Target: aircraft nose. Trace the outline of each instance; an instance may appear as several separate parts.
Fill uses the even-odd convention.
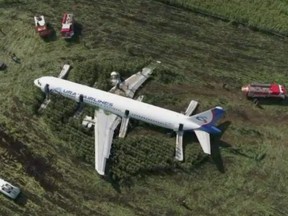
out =
[[[34,81],[34,85],[38,86],[36,87],[41,87],[41,83],[40,83],[39,79],[35,79]]]

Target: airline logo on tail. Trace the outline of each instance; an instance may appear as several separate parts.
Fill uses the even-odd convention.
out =
[[[196,119],[201,122],[204,122],[205,124],[209,121],[207,121],[207,117],[205,116],[197,116]]]
[[[194,122],[197,123],[200,127],[194,131],[204,152],[208,154],[211,154],[210,135],[212,133],[220,133],[221,131],[215,125],[218,120],[223,116],[224,112],[223,108],[221,107],[216,107],[214,108],[196,115],[189,118]]]
[[[224,112],[223,108],[218,106],[214,108],[198,114],[190,117],[191,120],[200,126],[200,128],[198,129],[205,131],[209,133],[217,133],[222,132],[217,128],[215,126],[216,122],[223,116]]]

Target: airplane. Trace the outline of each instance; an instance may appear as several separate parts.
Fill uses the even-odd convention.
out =
[[[94,128],[95,132],[95,169],[101,175],[105,175],[105,171],[106,161],[109,157],[114,131],[121,121],[119,137],[125,137],[129,119],[131,118],[155,125],[175,131],[177,135],[176,140],[176,160],[183,161],[183,152],[182,141],[184,131],[194,131],[204,152],[211,155],[210,134],[218,133],[222,132],[214,124],[223,116],[224,112],[223,108],[219,106],[195,115],[190,116],[197,105],[197,102],[191,101],[185,113],[180,113],[142,102],[142,97],[136,99],[132,99],[137,88],[151,75],[153,68],[143,68],[143,70],[125,80],[123,86],[126,86],[126,97],[112,93],[118,87],[114,87],[108,92],[66,80],[50,76],[44,76],[34,80],[34,84],[47,94],[58,94],[71,99],[79,103],[84,103],[96,107],[95,112]],[[132,84],[126,83],[129,79]],[[138,79],[134,78],[138,75]]]

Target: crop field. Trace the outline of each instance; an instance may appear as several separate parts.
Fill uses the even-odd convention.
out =
[[[15,202],[0,195],[0,215],[164,215],[288,215],[287,205],[288,182],[287,101],[279,102],[269,101],[257,107],[240,93],[241,85],[253,82],[277,82],[287,85],[287,67],[288,45],[286,39],[254,31],[241,25],[235,25],[195,13],[191,10],[189,2],[169,1],[113,0],[91,1],[87,0],[73,1],[0,0],[0,60],[6,62],[8,69],[0,73],[0,159],[2,167],[0,177],[22,188],[22,194]],[[58,96],[52,96],[52,101],[44,112],[37,111],[45,96],[33,84],[34,79],[47,75],[57,76],[65,62],[73,65],[67,79],[109,91],[109,78],[111,71],[119,71],[123,77],[128,77],[150,63],[159,59],[162,63],[155,71],[152,77],[137,93],[145,95],[143,101],[180,112],[185,110],[191,99],[199,101],[197,113],[220,104],[227,112],[218,127],[224,132],[212,138],[212,156],[204,155],[194,133],[185,133],[185,161],[181,163],[174,161],[175,137],[170,137],[167,130],[132,120],[125,140],[115,137],[108,165],[107,176],[101,178],[94,169],[94,133],[81,127],[81,121],[84,115],[93,115],[93,108],[86,106],[80,118],[73,118],[76,106],[75,102]],[[76,20],[76,36],[67,42],[60,37],[61,19],[64,12],[73,12]],[[34,14],[43,14],[55,32],[49,40],[43,40],[34,32]],[[224,16],[230,15],[226,10],[191,0],[195,7],[201,6]],[[13,53],[20,59],[19,63],[13,62],[10,57]],[[247,17],[249,21],[261,26],[263,22]],[[281,20],[279,31],[285,32],[286,27]],[[241,8],[252,6],[243,2]]]
[[[258,30],[263,31],[267,33],[272,33],[288,36],[288,2],[280,0],[256,0],[252,1],[246,0],[238,1],[240,0],[209,1],[195,0],[159,0],[169,4],[182,7],[193,11],[209,15],[235,23],[235,24],[240,23]]]

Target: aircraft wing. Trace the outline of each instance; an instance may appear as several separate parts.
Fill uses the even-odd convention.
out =
[[[109,158],[111,148],[114,132],[114,131],[118,125],[121,121],[121,118],[114,114],[105,112],[101,109],[97,110],[95,110],[95,119],[94,117],[95,125],[94,129],[95,131],[95,168],[97,172],[101,175],[104,175],[105,173],[106,160]]]
[[[125,92],[125,96],[130,97],[128,98],[133,98],[135,93],[140,86],[150,77],[153,71],[157,66],[157,65],[161,63],[160,61],[155,62],[157,63],[152,63],[146,67],[145,67],[140,71],[135,74],[134,74],[128,78],[123,82],[122,82],[118,88]],[[111,92],[115,92],[116,94],[117,87],[118,86],[114,86],[110,91]]]
[[[95,111],[95,116],[94,121],[95,127],[95,169],[100,175],[104,175],[105,173],[106,160],[109,158],[113,137],[114,131],[118,125],[121,121],[121,118],[111,113],[108,114],[101,109]],[[123,92],[126,97],[133,98],[136,91],[151,75],[156,66],[162,62],[158,61],[155,63],[153,63],[144,68],[139,72],[131,76],[117,86],[114,86],[109,92],[117,94],[121,95]],[[142,100],[143,98],[142,96],[137,100]]]

